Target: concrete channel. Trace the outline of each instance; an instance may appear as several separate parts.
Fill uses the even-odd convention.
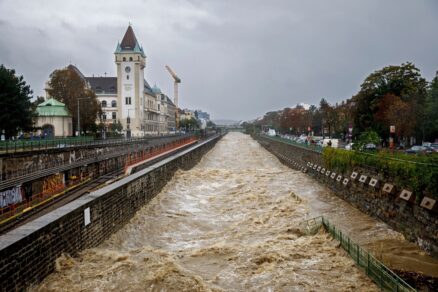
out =
[[[75,256],[84,249],[97,246],[127,223],[134,216],[136,212],[154,197],[166,184],[178,169],[188,169],[194,166],[201,158],[222,136],[216,135],[176,154],[162,160],[138,172],[82,197],[47,214],[9,232],[0,237],[0,286],[2,291],[21,291],[37,284],[55,270],[56,261],[63,253]]]

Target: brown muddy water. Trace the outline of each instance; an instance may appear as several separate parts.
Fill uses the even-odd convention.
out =
[[[137,213],[130,223],[97,248],[84,250],[77,259],[65,255],[58,259],[56,271],[45,279],[41,285],[32,289],[38,291],[303,291],[377,291],[376,287],[327,234],[321,233],[314,236],[304,236],[298,227],[303,220],[325,213],[357,241],[377,250],[381,244],[404,242],[402,237],[382,224],[361,213],[335,196],[302,173],[287,168],[249,136],[239,133],[229,133],[191,170],[178,172],[157,197]],[[412,263],[421,262],[433,268],[437,266],[417,249],[409,245],[410,249],[400,250],[391,245],[394,258],[390,257],[391,262]],[[407,260],[398,260],[401,255]]]

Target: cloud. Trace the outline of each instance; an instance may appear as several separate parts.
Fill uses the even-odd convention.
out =
[[[317,103],[323,97],[333,103],[348,98],[357,91],[361,82],[369,73],[386,65],[412,61],[421,69],[424,76],[430,79],[438,68],[438,39],[433,37],[438,26],[438,3],[434,1],[389,0],[384,2],[376,0],[362,1],[334,0],[294,1],[205,1],[195,0],[79,1],[61,2],[53,0],[35,1],[5,0],[0,2],[0,62],[17,69],[25,78],[37,94],[42,94],[45,81],[53,70],[67,65],[70,61],[75,64],[87,75],[116,74],[113,53],[117,42],[121,40],[129,22],[133,24],[134,30],[147,55],[146,77],[151,84],[155,83],[172,96],[172,81],[164,69],[165,63],[173,67],[182,79],[181,88],[181,105],[190,108],[200,108],[210,111],[215,118],[249,119],[259,116],[269,110],[279,109],[302,102]]]

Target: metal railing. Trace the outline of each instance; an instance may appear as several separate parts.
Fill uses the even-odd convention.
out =
[[[313,218],[304,222],[304,229],[307,234],[314,234],[322,227],[335,239],[339,241],[342,248],[346,251],[359,267],[363,269],[371,280],[373,280],[381,290],[388,291],[417,291],[391,270],[378,260],[369,252],[360,247],[359,245],[354,242],[339,229],[327,219],[322,216]]]
[[[322,153],[323,148],[321,146],[312,144],[299,143],[289,139],[283,138],[276,136],[259,135],[261,136],[261,137],[288,144],[301,148],[308,150],[314,151],[320,153]]]
[[[172,134],[174,135],[154,136],[137,137],[127,138],[118,138],[96,139],[93,137],[88,136],[84,137],[77,137],[59,138],[49,139],[27,140],[4,141],[0,141],[0,154],[42,150],[58,148],[69,148],[81,146],[87,147],[90,146],[97,146],[135,143],[146,142],[155,139],[166,137],[184,136],[188,134]]]

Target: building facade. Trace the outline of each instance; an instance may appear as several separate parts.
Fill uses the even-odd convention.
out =
[[[40,134],[47,138],[61,137],[72,136],[72,118],[64,103],[62,103],[52,98],[50,98],[37,106],[37,116],[35,122],[35,127],[40,128],[41,132]]]
[[[140,45],[131,26],[129,25],[123,38],[117,45],[114,54],[114,59],[116,67],[116,77],[99,76],[85,77],[76,66],[69,65],[68,68],[76,71],[84,80],[87,87],[94,91],[101,106],[102,112],[102,116],[97,118],[97,122],[103,122],[107,129],[113,124],[119,123],[122,125],[124,134],[129,137],[134,136],[154,135],[167,133],[175,130],[175,107],[171,100],[165,95],[157,87],[153,89],[146,80],[144,76],[144,71],[146,67],[146,56],[143,49]]]

